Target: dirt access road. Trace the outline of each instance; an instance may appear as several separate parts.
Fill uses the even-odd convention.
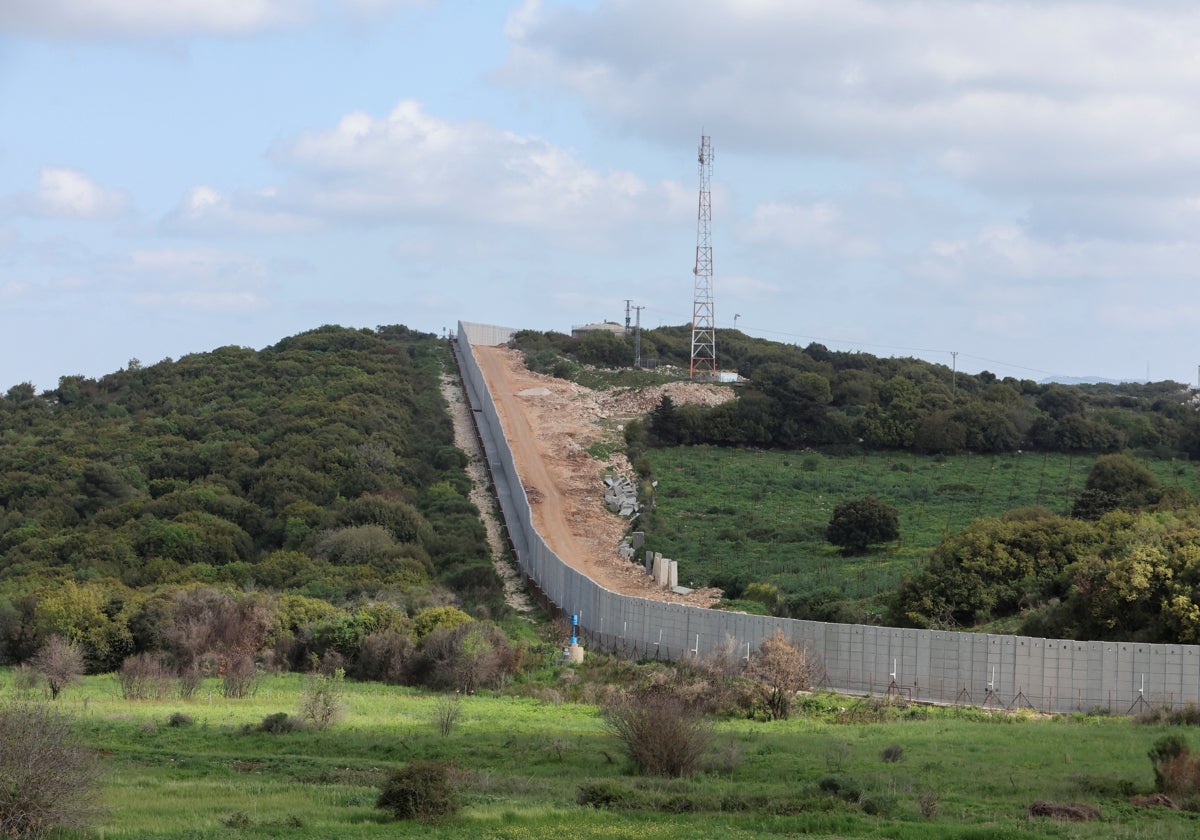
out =
[[[645,410],[646,401],[658,402],[657,392],[669,393],[677,403],[701,401],[711,404],[730,398],[728,390],[687,382],[675,383],[617,399],[564,380],[528,371],[519,352],[505,347],[471,347],[486,378],[531,506],[536,530],[563,561],[615,593],[708,607],[719,597],[719,590],[703,589],[683,596],[655,585],[641,562],[631,562],[619,556],[618,547],[628,528],[629,521],[608,511],[603,502],[603,478],[606,473],[630,471],[622,454],[605,464],[586,451],[597,442],[616,439],[621,423]],[[686,557],[679,559],[683,579]]]

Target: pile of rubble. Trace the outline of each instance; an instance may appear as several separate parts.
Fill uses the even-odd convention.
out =
[[[664,396],[669,396],[676,405],[695,404],[710,406],[719,405],[735,398],[736,394],[732,388],[706,383],[679,381],[638,389],[603,392],[597,393],[597,403],[604,414],[629,416],[646,414],[658,406]]]
[[[626,476],[617,476],[609,475],[604,478],[605,489],[604,493],[605,505],[612,512],[627,518],[635,515],[641,510],[636,484]]]

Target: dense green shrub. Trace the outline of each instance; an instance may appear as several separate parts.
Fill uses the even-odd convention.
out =
[[[300,721],[285,712],[278,712],[265,716],[258,725],[247,724],[243,730],[245,734],[260,732],[274,735],[285,734],[303,730],[304,726]]]
[[[433,820],[453,815],[458,812],[459,802],[453,782],[451,767],[447,763],[432,761],[415,761],[390,773],[382,786],[375,806],[390,812],[395,819],[402,820],[412,819]]]
[[[856,553],[864,551],[869,545],[892,541],[900,537],[899,522],[899,512],[895,507],[885,504],[871,494],[863,497],[845,500],[835,506],[826,531],[826,537],[831,544],[841,547],[846,553]]]

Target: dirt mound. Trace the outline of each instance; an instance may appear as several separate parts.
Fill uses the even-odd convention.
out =
[[[601,461],[591,453],[620,447],[619,421],[655,408],[665,393],[678,403],[699,402],[717,404],[733,397],[730,389],[708,384],[681,382],[618,394],[597,392],[580,385],[527,370],[520,352],[503,347],[473,346],[473,350],[491,390],[522,481],[530,498],[535,528],[559,557],[609,590],[628,595],[708,607],[720,597],[719,589],[698,590],[683,595],[655,586],[642,564],[625,560],[617,551],[630,523],[604,507],[604,475],[613,473],[629,474],[629,464],[622,453]],[[675,558],[685,570],[687,558]]]

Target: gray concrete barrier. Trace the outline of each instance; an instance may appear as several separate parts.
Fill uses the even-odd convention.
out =
[[[637,657],[676,659],[690,654],[706,656],[730,641],[747,656],[777,630],[819,655],[825,668],[819,686],[837,691],[875,695],[896,695],[915,700],[1001,708],[1029,708],[1044,712],[1102,711],[1119,714],[1200,703],[1200,650],[1199,646],[1063,640],[801,621],[711,610],[626,596],[611,592],[563,563],[533,529],[531,510],[486,383],[470,346],[505,344],[516,330],[460,321],[457,334],[459,362],[508,532],[521,570],[555,606],[580,617],[580,630],[588,646],[626,652]]]

